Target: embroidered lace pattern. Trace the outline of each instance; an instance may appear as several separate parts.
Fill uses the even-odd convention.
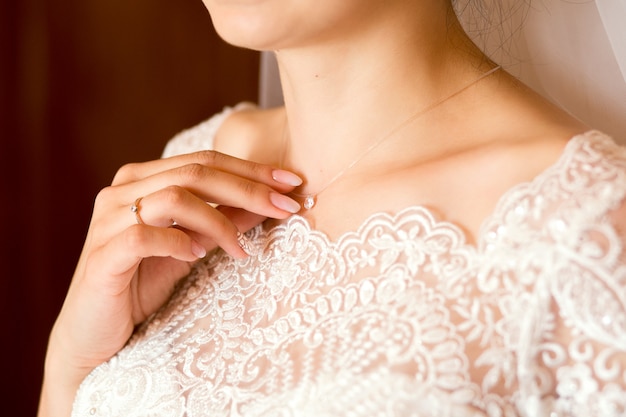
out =
[[[531,182],[512,188],[485,222],[475,247],[467,242],[461,229],[421,207],[411,207],[393,215],[380,213],[370,216],[359,229],[332,241],[297,215],[273,229],[262,224],[248,233],[257,254],[245,260],[234,260],[219,250],[207,256],[179,286],[170,302],[139,329],[122,352],[89,374],[76,397],[73,416],[187,416],[410,416],[415,417],[534,416],[626,416],[626,219],[618,217],[626,198],[626,150],[596,131],[572,139],[558,162]]]

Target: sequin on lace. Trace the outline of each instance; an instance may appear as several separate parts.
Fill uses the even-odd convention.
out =
[[[531,182],[511,189],[484,224],[477,246],[468,245],[461,229],[436,217],[424,207],[412,207],[394,215],[375,213],[358,229],[333,242],[297,215],[275,228],[257,227],[246,235],[258,251],[247,260],[234,260],[219,250],[202,261],[178,288],[172,300],[135,334],[125,349],[86,378],[76,398],[73,416],[188,416],[411,416],[415,417],[526,416],[626,416],[626,256],[624,236],[616,232],[626,221],[613,215],[626,203],[626,151],[598,132],[590,132],[572,139],[558,163]]]

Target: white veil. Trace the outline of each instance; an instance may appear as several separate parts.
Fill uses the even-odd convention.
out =
[[[611,135],[626,144],[626,0],[457,0],[457,12],[468,33],[484,51],[511,73],[543,95],[591,126]]]
[[[602,130],[626,145],[626,0],[457,0],[455,6],[463,25],[475,42],[491,57],[508,71],[548,98],[594,128]],[[278,105],[282,102],[278,73],[273,54],[263,51],[261,59],[260,90],[260,105],[266,107]]]

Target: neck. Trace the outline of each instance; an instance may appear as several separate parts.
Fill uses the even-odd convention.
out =
[[[403,6],[389,9],[367,28],[327,42],[321,41],[312,46],[277,51],[287,115],[289,144],[285,157],[286,166],[302,173],[307,179],[307,191],[316,192],[353,161],[368,147],[410,116],[462,88],[486,70],[485,61],[465,36],[452,12],[435,2],[396,2]],[[407,3],[412,6],[407,10]]]

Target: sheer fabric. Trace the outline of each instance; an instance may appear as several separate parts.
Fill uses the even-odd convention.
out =
[[[626,0],[456,0],[455,4],[461,20],[471,37],[487,54],[506,69],[539,92],[589,125],[622,140],[626,139],[626,32],[623,25],[626,20]]]
[[[141,327],[119,354],[92,372],[82,384],[74,404],[73,416],[171,417],[176,416],[388,416],[437,417],[512,416],[545,417],[570,416],[626,416],[626,151],[601,132],[591,131],[571,139],[559,161],[531,182],[510,189],[485,221],[476,245],[469,244],[460,228],[420,206],[410,207],[397,213],[375,213],[357,229],[333,241],[297,214],[275,228],[262,224],[248,233],[256,255],[237,261],[218,249],[202,260],[176,290],[170,302]],[[169,145],[165,156],[210,146],[214,132],[231,109],[176,137]]]

